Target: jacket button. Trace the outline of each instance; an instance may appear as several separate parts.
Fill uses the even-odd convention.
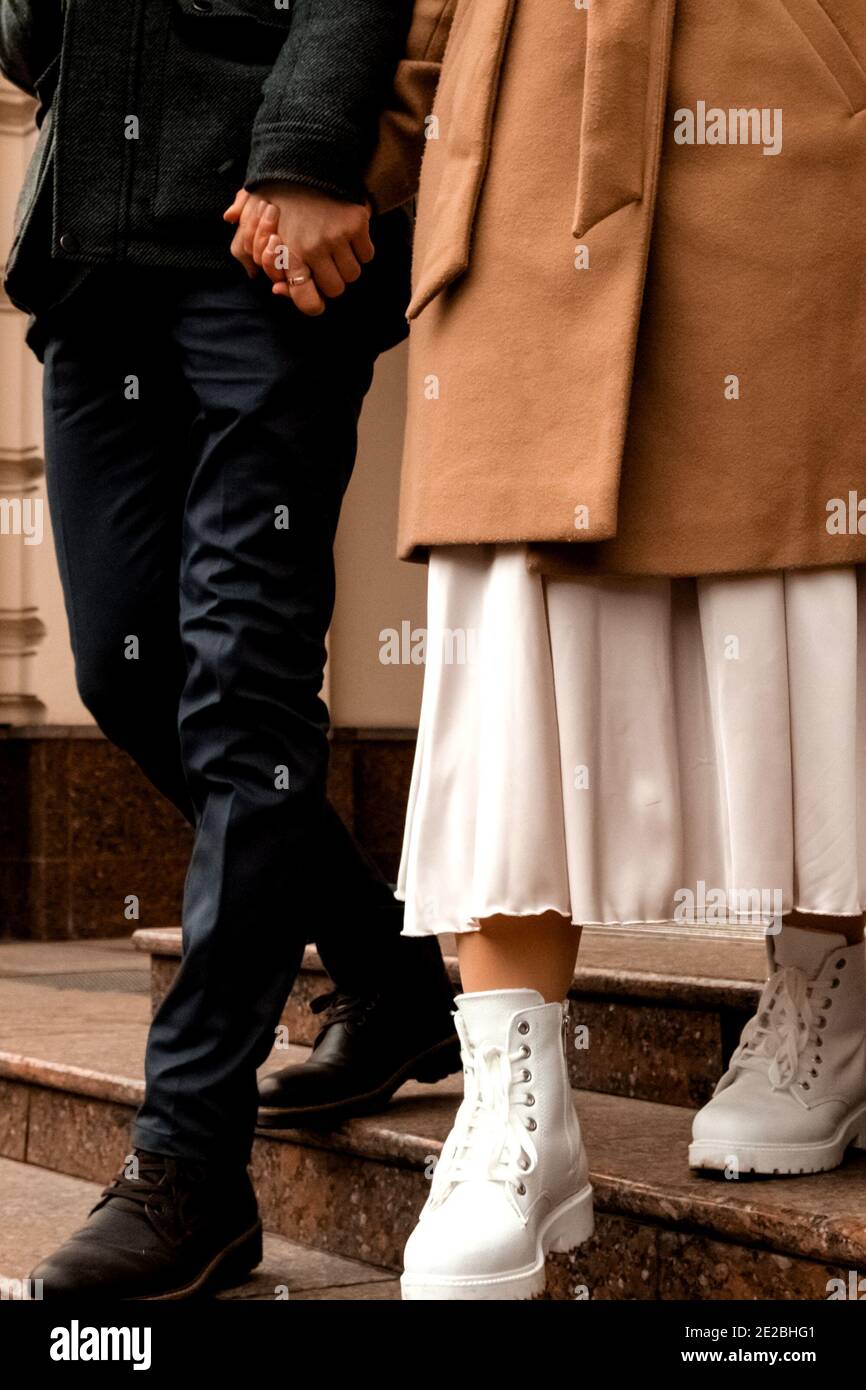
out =
[[[70,233],[66,233],[60,236],[60,248],[72,255],[79,251],[80,247],[79,238],[74,234]]]

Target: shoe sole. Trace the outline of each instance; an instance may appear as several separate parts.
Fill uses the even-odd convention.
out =
[[[550,1214],[539,1232],[537,1246],[537,1259],[533,1266],[487,1278],[475,1278],[468,1276],[439,1277],[404,1273],[401,1279],[401,1296],[403,1301],[424,1300],[454,1301],[503,1300],[528,1300],[544,1292],[546,1287],[545,1258],[550,1253],[570,1251],[580,1246],[592,1236],[594,1228],[592,1187],[588,1183],[583,1190],[563,1203]]]
[[[866,1103],[846,1118],[832,1137],[819,1143],[799,1144],[751,1144],[746,1146],[714,1140],[693,1141],[689,1148],[689,1166],[696,1170],[725,1171],[735,1163],[739,1173],[754,1173],[758,1175],[785,1175],[812,1174],[831,1170],[842,1164],[847,1148],[866,1149]]]
[[[263,1255],[263,1239],[262,1226],[260,1222],[255,1226],[224,1248],[196,1278],[185,1286],[156,1294],[141,1295],[129,1301],[179,1301],[192,1298],[210,1288],[227,1288],[243,1283],[252,1270],[261,1263]]]
[[[259,1106],[257,1124],[261,1129],[275,1129],[333,1125],[352,1117],[374,1112],[389,1102],[395,1091],[409,1080],[432,1084],[462,1069],[459,1040],[456,1033],[411,1059],[385,1082],[372,1091],[313,1107],[291,1108]]]

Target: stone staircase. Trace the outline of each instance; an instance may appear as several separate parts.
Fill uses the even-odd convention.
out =
[[[549,1260],[547,1298],[637,1300],[826,1299],[828,1279],[866,1274],[866,1153],[853,1154],[837,1172],[814,1178],[731,1180],[691,1174],[685,1160],[692,1110],[707,1098],[757,997],[764,966],[762,945],[593,930],[585,938],[571,993],[569,1059],[575,1096],[587,1140],[596,1197],[597,1233],[588,1247]],[[0,947],[0,1161],[0,1207],[12,1191],[21,1210],[56,1210],[56,1217],[40,1232],[0,1238],[0,1276],[22,1278],[34,1259],[80,1221],[80,1208],[126,1152],[128,1122],[143,1093],[142,1054],[151,1001],[142,990],[148,965],[153,1003],[161,998],[178,964],[180,932],[152,928],[135,934],[138,953],[124,952],[125,978],[138,978],[138,987],[73,989],[71,966],[58,988],[47,969],[4,964],[16,947]],[[291,1287],[291,1297],[399,1297],[394,1279],[404,1242],[426,1195],[429,1175],[458,1101],[459,1077],[432,1087],[407,1085],[384,1114],[349,1122],[334,1132],[294,1131],[258,1134],[252,1167],[271,1241],[265,1265],[239,1297],[272,1298],[276,1287]],[[316,1025],[306,1005],[328,984],[314,950],[307,951],[300,979],[283,1015],[290,1044],[274,1048],[268,1068],[302,1056]],[[119,942],[100,968],[117,972]],[[75,942],[67,946],[29,946],[29,952],[86,948]]]

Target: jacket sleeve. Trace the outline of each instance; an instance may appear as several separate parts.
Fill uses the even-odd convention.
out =
[[[36,83],[61,51],[63,20],[62,0],[0,0],[0,71],[11,83],[32,95],[36,95]]]
[[[443,59],[457,0],[417,0],[404,56],[398,65],[390,101],[380,116],[377,144],[364,178],[375,213],[384,213],[408,201],[417,191],[425,139],[426,120],[432,110]]]
[[[375,145],[380,114],[388,101],[397,64],[403,54],[412,11],[412,0],[295,0],[291,33],[263,88],[263,99],[254,124],[245,184],[248,189],[272,180],[306,184],[355,202],[365,200],[364,172]]]

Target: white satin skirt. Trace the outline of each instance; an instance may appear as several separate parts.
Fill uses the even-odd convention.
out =
[[[858,915],[866,908],[866,569],[852,567],[689,579],[545,579],[527,572],[521,546],[447,547],[432,553],[429,568],[425,683],[398,885],[408,935],[477,930],[481,920],[497,914],[533,915],[552,910],[580,924],[763,924],[794,908],[815,914]]]

